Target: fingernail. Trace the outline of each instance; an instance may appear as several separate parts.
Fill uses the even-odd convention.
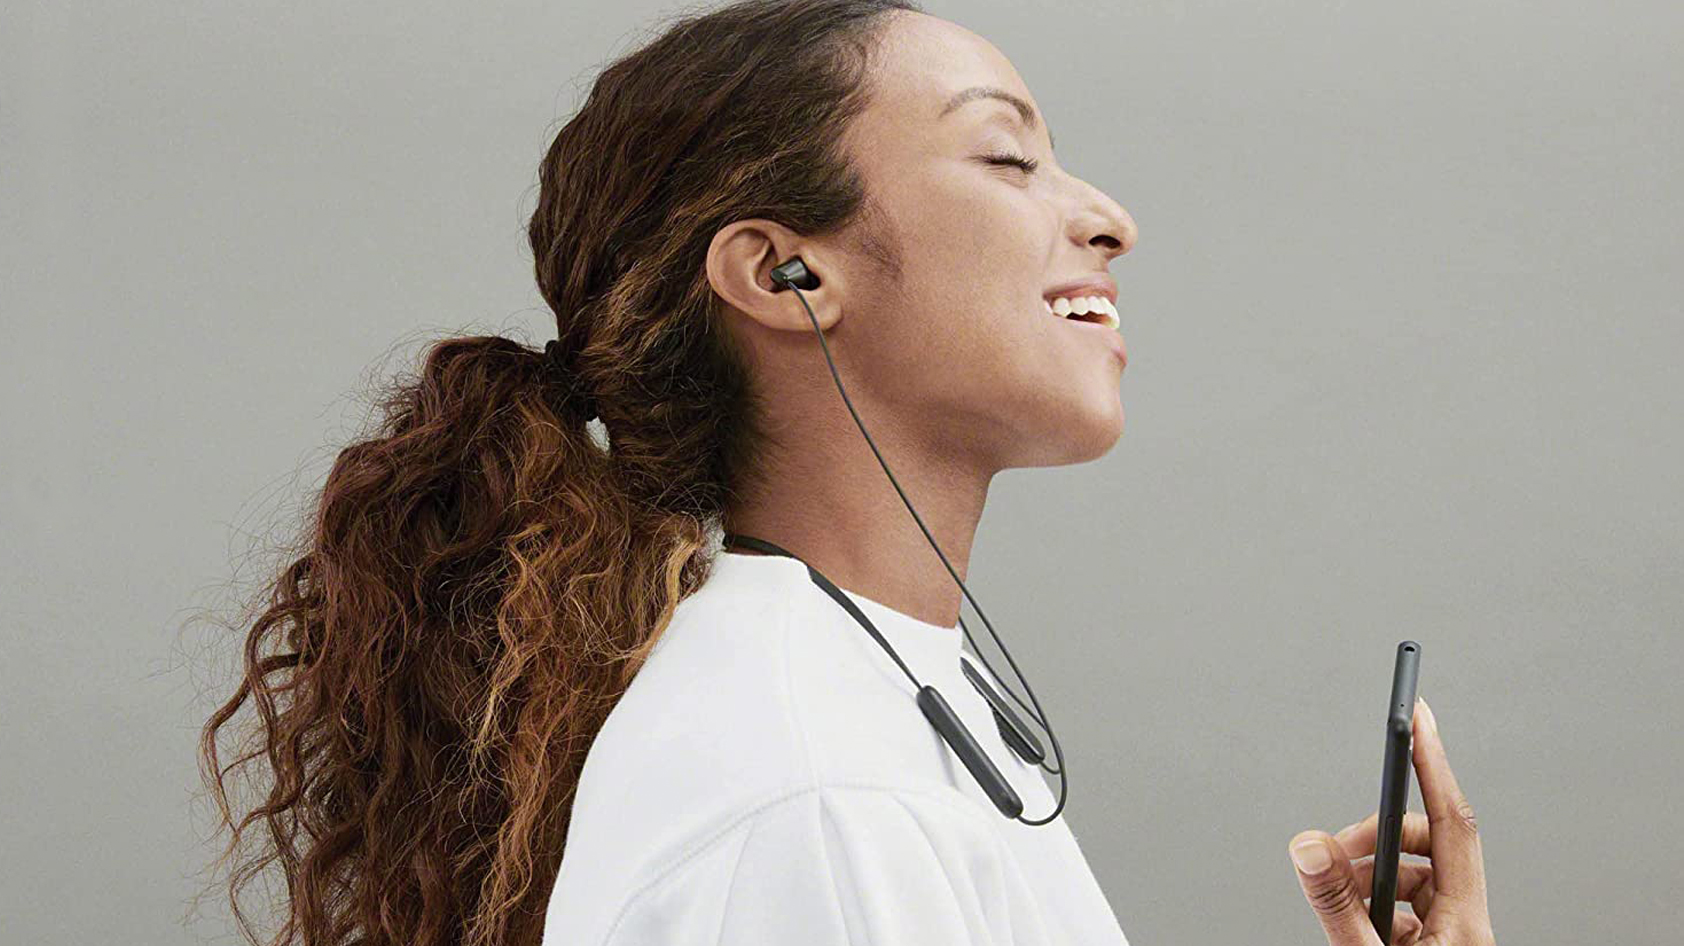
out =
[[[1428,726],[1436,737],[1438,734],[1438,728],[1436,724],[1436,719],[1429,705],[1424,699],[1418,698],[1423,708]]]
[[[1291,848],[1291,856],[1298,869],[1309,876],[1319,875],[1328,869],[1332,862],[1331,852],[1326,844],[1318,839],[1313,838],[1301,842]]]

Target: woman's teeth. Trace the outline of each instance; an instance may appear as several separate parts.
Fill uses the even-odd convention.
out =
[[[1048,312],[1060,317],[1079,317],[1092,314],[1099,317],[1096,319],[1078,318],[1083,321],[1098,321],[1116,330],[1120,324],[1118,313],[1115,307],[1107,298],[1100,296],[1060,297],[1051,302],[1043,301]]]

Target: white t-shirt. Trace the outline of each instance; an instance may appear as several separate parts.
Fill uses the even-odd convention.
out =
[[[1003,816],[918,708],[913,684],[875,640],[791,558],[720,551],[703,586],[679,603],[669,626],[589,749],[574,803],[564,856],[547,908],[543,946],[723,946],[727,944],[935,946],[1127,946],[1127,940],[1064,818],[1033,827]],[[964,676],[959,661],[967,658],[1000,693],[999,679],[962,651],[962,629],[924,622],[847,591],[921,683],[934,685],[1024,801],[1024,818],[1045,818],[1058,801],[1041,770],[1019,759],[1000,738],[988,704]]]

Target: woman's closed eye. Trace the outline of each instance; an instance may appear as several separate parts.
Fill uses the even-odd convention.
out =
[[[1009,165],[1018,167],[1028,173],[1033,173],[1038,166],[1038,160],[1004,152],[998,152],[982,156],[986,162],[995,165]]]

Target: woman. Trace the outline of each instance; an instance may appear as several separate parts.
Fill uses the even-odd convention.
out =
[[[289,914],[274,942],[443,944],[922,943],[1119,944],[1127,941],[1064,820],[1006,819],[920,711],[906,677],[937,687],[1032,816],[1061,808],[1031,762],[1015,754],[961,665],[958,588],[991,479],[1001,469],[1083,462],[1106,453],[1123,429],[1117,384],[1127,356],[1113,327],[1108,262],[1133,247],[1137,228],[1121,205],[1056,165],[1051,135],[1012,65],[982,38],[900,0],[752,0],[683,19],[650,44],[610,65],[545,156],[530,232],[539,286],[558,320],[549,355],[501,337],[451,338],[429,351],[420,377],[391,396],[382,430],[342,452],[326,483],[308,542],[248,635],[246,681],[206,726],[202,751],[221,791],[216,733],[250,697],[262,718],[256,741],[232,764],[267,762],[274,786],[233,828],[265,827],[268,846],[234,873],[234,887],[277,859],[288,879]],[[1363,943],[1348,856],[1335,889],[1304,881],[1334,943]],[[862,416],[946,558],[934,555],[853,420]],[[772,271],[798,258],[812,276],[799,296]],[[811,577],[809,564],[844,591],[857,616]],[[1410,824],[1404,844],[1424,845],[1425,824]],[[1070,296],[1091,321],[1064,318]],[[586,425],[600,416],[606,448]]]

